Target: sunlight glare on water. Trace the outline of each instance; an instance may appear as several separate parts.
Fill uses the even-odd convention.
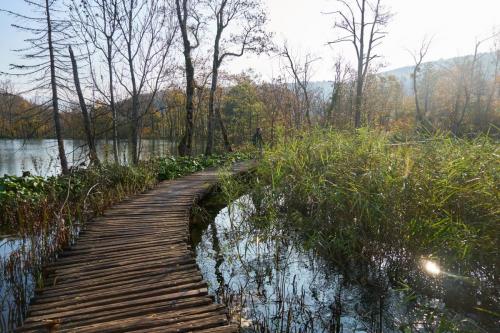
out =
[[[424,267],[425,271],[431,275],[436,276],[442,273],[441,269],[438,264],[432,261],[428,260],[424,260]]]

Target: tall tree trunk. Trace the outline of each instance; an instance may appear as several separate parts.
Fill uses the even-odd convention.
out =
[[[187,22],[188,14],[188,7],[187,0],[182,0],[182,9],[181,7],[180,0],[176,0],[176,10],[182,38],[183,42],[183,51],[185,62],[186,86],[186,104],[185,102],[186,115],[185,132],[179,144],[178,149],[179,155],[184,156],[188,156],[192,154],[192,142],[194,122],[193,123],[194,103],[193,101],[194,97],[195,86],[194,71],[194,67],[192,61],[191,52],[193,47],[190,42],[188,34],[188,26]]]
[[[365,44],[364,44],[365,11],[366,1],[362,0],[361,17],[361,25],[359,41],[358,61],[357,72],[356,92],[355,103],[355,115],[354,124],[355,128],[361,128],[361,115],[363,100],[364,70],[364,61],[365,57],[364,50]]]
[[[55,60],[53,44],[52,37],[52,24],[50,14],[50,7],[49,0],[45,0],[45,5],[46,9],[47,31],[48,45],[50,61],[50,67],[52,95],[52,100],[53,114],[56,136],[58,144],[58,149],[61,168],[63,174],[68,174],[69,170],[65,152],[60,121],[57,85],[55,69]]]
[[[132,108],[130,125],[131,135],[131,149],[130,154],[132,157],[132,163],[137,164],[139,160],[138,139],[139,141],[139,99],[133,60],[134,59],[132,51],[133,25],[133,17],[134,19],[133,11],[134,1],[130,1],[130,5],[128,21],[129,29],[129,34],[127,44],[127,52],[129,69],[131,78],[132,88]]]
[[[306,107],[306,119],[308,127],[311,128],[312,125],[310,115],[310,105],[309,96],[307,91],[307,87],[304,86],[303,89],[305,99]]]
[[[78,95],[79,101],[80,106],[83,118],[84,128],[89,149],[90,162],[98,165],[99,161],[93,137],[92,135],[90,118],[88,113],[87,108],[82,91],[79,78],[77,63],[71,46],[69,46],[69,52],[72,65],[73,75],[75,87]]]
[[[417,65],[416,65],[413,72],[413,89],[415,102],[416,112],[416,120],[417,124],[422,123],[422,117],[419,103],[417,87],[417,74],[419,70],[419,66]]]
[[[112,132],[113,150],[114,162],[119,165],[119,152],[118,141],[117,118],[117,113],[115,101],[114,90],[113,72],[112,59],[112,42],[109,37],[107,40],[107,60],[109,80],[110,105],[112,116]]]
[[[362,64],[362,60],[358,62],[358,72],[356,86],[355,105],[355,109],[354,124],[355,128],[360,128],[361,126],[361,115],[363,100],[363,77],[362,72],[363,68]]]

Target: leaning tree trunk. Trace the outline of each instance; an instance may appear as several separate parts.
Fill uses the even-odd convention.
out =
[[[71,46],[69,46],[69,51],[72,67],[74,82],[77,93],[78,94],[79,102],[83,118],[84,128],[89,149],[90,162],[98,165],[99,161],[94,141],[91,130],[91,125],[90,118],[88,113],[87,108],[82,91],[79,78],[77,63]]]
[[[222,118],[219,107],[218,109],[217,107],[217,111],[216,111],[218,119],[222,134],[225,148],[227,152],[231,152],[233,151],[230,143],[228,137],[227,131]]]
[[[48,46],[50,62],[51,87],[52,89],[52,99],[53,115],[56,135],[58,146],[59,157],[61,166],[62,173],[65,174],[69,173],[69,170],[65,152],[60,121],[59,109],[58,96],[56,76],[55,69],[55,60],[53,44],[52,37],[52,24],[50,14],[50,7],[49,0],[45,1],[46,10],[47,30]]]

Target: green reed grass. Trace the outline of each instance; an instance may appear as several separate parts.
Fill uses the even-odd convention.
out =
[[[443,135],[416,142],[395,142],[389,134],[365,130],[354,133],[323,130],[316,130],[292,140],[282,142],[266,152],[257,170],[262,186],[256,188],[268,202],[266,206],[286,211],[290,225],[305,234],[310,245],[321,249],[331,258],[339,262],[349,259],[364,260],[382,252],[403,255],[436,257],[451,264],[460,262],[461,274],[485,265],[492,267],[498,255],[500,228],[500,149],[498,144],[486,137],[471,139],[458,139]]]
[[[343,132],[318,129],[305,133],[293,139],[287,138],[265,151],[255,172],[255,177],[246,184],[221,174],[222,192],[229,204],[243,194],[250,195],[254,207],[250,207],[252,227],[272,231],[283,231],[285,236],[299,241],[301,245],[313,250],[342,273],[345,280],[362,286],[383,297],[388,289],[399,290],[412,296],[406,301],[417,318],[428,318],[429,331],[444,332],[483,332],[494,326],[498,318],[498,269],[500,222],[500,147],[496,141],[485,136],[472,139],[461,139],[442,134],[403,141],[392,134],[363,129],[355,132]],[[422,258],[436,260],[444,273],[437,277],[428,275],[421,269]],[[446,300],[446,306],[443,310],[428,302],[430,298]],[[466,317],[473,312],[480,325]],[[403,284],[409,286],[407,291],[400,289]]]

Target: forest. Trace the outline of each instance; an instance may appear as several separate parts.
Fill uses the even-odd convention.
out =
[[[48,286],[46,269],[78,240],[80,231],[114,205],[170,181],[216,167],[221,170],[215,192],[191,209],[190,245],[213,299],[228,307],[228,319],[243,332],[496,332],[500,323],[498,248],[500,231],[500,33],[494,32],[470,42],[468,55],[438,60],[428,57],[436,42],[425,36],[416,48],[407,52],[409,66],[387,71],[380,51],[395,15],[384,0],[337,0],[333,11],[324,10],[333,23],[326,44],[333,49],[345,46],[355,55],[352,59],[339,55],[331,59],[331,68],[321,68],[316,54],[299,49],[270,29],[266,0],[23,0],[29,13],[1,4],[0,15],[15,21],[11,28],[26,36],[7,72],[0,72],[0,141],[49,139],[55,141],[59,174],[44,177],[33,170],[23,170],[23,175],[4,175],[0,180],[0,300],[2,332],[24,325],[33,296]],[[234,72],[229,65],[248,56],[272,57],[280,63],[269,80],[252,68]],[[85,161],[78,165],[69,160],[72,153],[66,140],[77,140],[85,145]],[[247,176],[228,175],[231,165],[251,161],[254,166]],[[168,142],[172,148],[161,154],[146,152],[146,142]],[[314,80],[317,72],[328,72],[328,81]],[[99,149],[105,141],[106,157]]]

